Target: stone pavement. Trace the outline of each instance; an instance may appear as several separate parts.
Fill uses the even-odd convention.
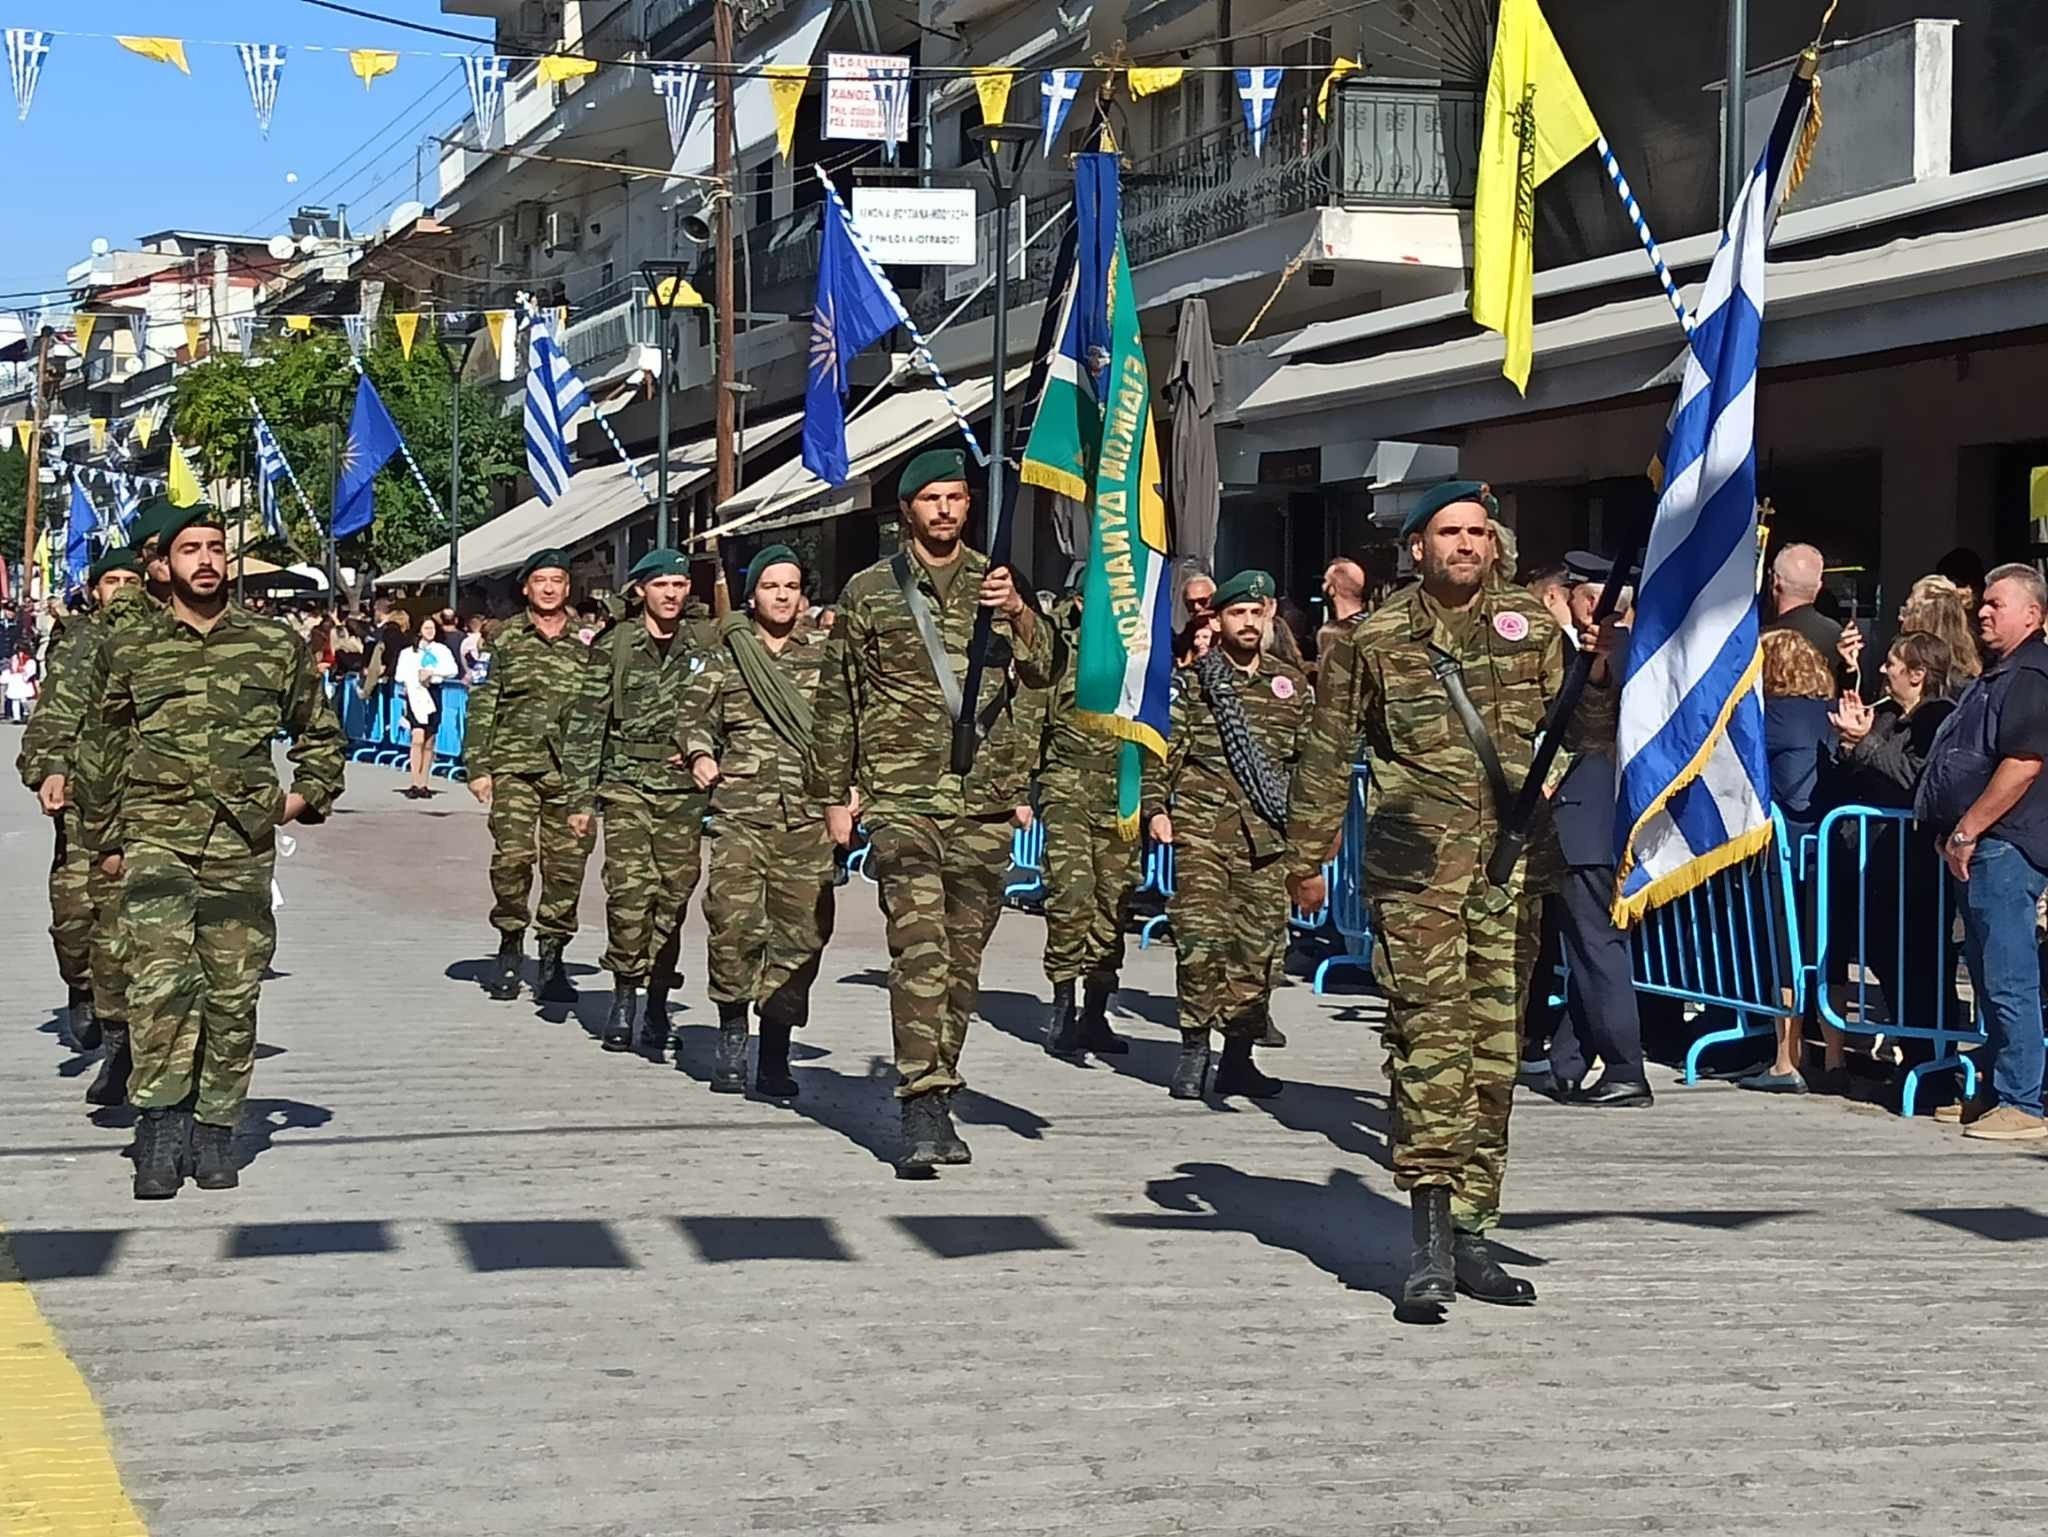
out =
[[[1544,1291],[1532,1312],[1461,1305],[1435,1329],[1393,1321],[1408,1221],[1385,1168],[1385,1091],[1367,1002],[1286,990],[1274,1011],[1294,1043],[1267,1061],[1292,1082],[1269,1106],[1171,1103],[1171,954],[1132,952],[1133,1055],[1077,1070],[1039,1051],[1038,921],[1006,915],[992,948],[963,1121],[976,1162],[922,1185],[891,1178],[883,940],[869,885],[847,887],[792,1110],[707,1093],[711,1009],[686,988],[680,1072],[597,1050],[602,905],[594,865],[573,956],[591,987],[572,1016],[484,999],[475,980],[489,948],[483,817],[460,790],[415,806],[392,773],[354,768],[342,813],[283,862],[279,974],[267,986],[242,1190],[140,1206],[126,1195],[125,1131],[89,1121],[78,1098],[86,1068],[57,1047],[40,875],[48,833],[21,792],[0,802],[0,845],[16,896],[0,947],[0,1224],[40,1306],[99,1398],[129,1496],[156,1534],[1003,1534],[2008,1532],[2034,1527],[2047,1471],[2033,1364],[2048,1276],[2042,1157],[1839,1104],[1670,1087],[1648,1114],[1519,1108],[1506,1239]],[[685,957],[701,979],[703,934],[693,913]]]

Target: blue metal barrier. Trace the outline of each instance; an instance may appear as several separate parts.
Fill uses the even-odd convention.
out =
[[[440,696],[440,709],[434,742],[435,760],[429,773],[454,780],[466,780],[468,776],[463,757],[470,691],[466,684],[450,682],[443,685]]]
[[[1366,810],[1370,776],[1367,764],[1354,765],[1350,794],[1335,857],[1324,866],[1327,899],[1323,911],[1345,948],[1319,962],[1313,978],[1313,992],[1324,995],[1328,974],[1337,967],[1351,967],[1371,974],[1372,928],[1363,879],[1363,854],[1366,838]]]
[[[1141,881],[1134,891],[1138,893],[1151,892],[1170,902],[1175,889],[1175,854],[1173,845],[1159,843],[1150,839],[1148,833],[1143,861]],[[1149,947],[1158,931],[1169,922],[1169,914],[1164,911],[1145,920],[1141,927],[1139,944],[1141,950]]]
[[[1011,857],[1013,872],[1023,877],[1005,884],[1004,901],[1020,903],[1042,900],[1046,890],[1043,871],[1046,836],[1045,825],[1042,819],[1035,816],[1029,826],[1017,828],[1013,833]]]

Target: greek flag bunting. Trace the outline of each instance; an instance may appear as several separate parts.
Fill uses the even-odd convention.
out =
[[[8,28],[4,35],[11,83],[18,108],[18,119],[25,121],[30,111],[42,68],[49,51],[50,33],[27,28]]]
[[[1623,925],[1766,847],[1773,834],[1761,695],[1756,588],[1756,382],[1766,294],[1766,248],[1812,95],[1811,75],[1802,70],[1789,85],[1768,143],[1733,211],[1698,303],[1679,394],[1663,434],[1660,496],[1645,555],[1617,730],[1617,883],[1612,911]]]
[[[501,109],[508,68],[508,59],[496,55],[467,56],[462,61],[477,129],[477,141],[479,145],[485,144]]]
[[[565,493],[571,475],[569,437],[574,418],[591,404],[586,388],[561,351],[547,325],[536,316],[529,327],[528,366],[524,413],[524,430],[528,469],[543,503],[550,506]]]
[[[1043,72],[1041,79],[1041,157],[1049,161],[1054,153],[1055,144],[1080,91],[1083,72],[1078,69],[1055,69]]]
[[[1236,69],[1235,74],[1253,157],[1261,159],[1265,142],[1274,115],[1278,95],[1284,76],[1283,70],[1276,67]]]
[[[282,45],[245,43],[237,45],[261,134],[267,139],[276,104],[280,79],[286,56],[286,49]]]
[[[111,477],[115,502],[115,523],[120,536],[125,540],[140,509],[142,501],[142,486],[136,477],[124,474]]]
[[[654,71],[652,79],[653,89],[663,98],[672,157],[679,155],[690,123],[695,96],[697,71],[687,66]]]

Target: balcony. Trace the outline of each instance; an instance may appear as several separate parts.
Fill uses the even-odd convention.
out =
[[[639,13],[642,36],[646,39],[650,57],[681,57],[699,34],[708,35],[712,17],[712,0],[640,0]]]
[[[575,51],[592,58],[615,60],[646,56],[646,41],[650,34],[645,24],[644,12],[654,8],[644,0],[624,0],[586,29]]]
[[[658,344],[658,317],[645,306],[646,288],[636,275],[601,289],[576,305],[563,337],[564,352],[572,366],[587,379],[600,376],[637,344]]]
[[[1474,201],[1483,109],[1482,93],[1470,88],[1400,85],[1387,82],[1341,83],[1338,95],[1332,201],[1343,206],[1381,206],[1470,207]]]

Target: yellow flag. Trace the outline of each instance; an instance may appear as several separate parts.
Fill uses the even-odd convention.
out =
[[[288,315],[284,317],[287,330],[294,333],[305,334],[310,334],[313,327],[313,317],[309,315]]]
[[[21,452],[25,455],[29,452],[34,436],[34,425],[31,420],[23,419],[14,423]]]
[[[351,69],[363,82],[367,92],[375,79],[393,71],[398,67],[399,57],[396,52],[380,50],[361,49],[352,51],[347,55]]]
[[[1320,85],[1317,101],[1317,114],[1320,121],[1327,122],[1329,100],[1336,83],[1360,68],[1358,61],[1347,57],[1339,57],[1334,62]]]
[[[978,67],[973,70],[974,84],[979,97],[983,124],[998,125],[1004,123],[1008,98],[1016,78],[1014,71],[991,67]]]
[[[108,426],[108,418],[90,418],[89,423],[89,439],[93,453],[98,454],[105,452]]]
[[[198,355],[200,342],[204,331],[204,322],[198,317],[187,316],[182,320],[187,345],[188,361],[195,360]]]
[[[1186,72],[1183,66],[1167,67],[1133,67],[1128,70],[1127,75],[1131,95],[1136,99],[1172,88],[1181,82]]]
[[[489,310],[485,316],[488,332],[495,353],[502,359],[504,355],[504,339],[511,312],[504,310]]]
[[[645,304],[649,309],[672,308],[709,308],[707,302],[690,281],[676,277],[661,279],[657,287],[647,293]]]
[[[536,71],[536,78],[542,85],[551,85],[593,74],[599,67],[597,61],[573,56],[550,54],[540,58]]]
[[[2030,470],[2030,520],[2032,524],[2031,537],[2034,542],[2040,542],[2048,536],[2043,530],[2048,530],[2048,467],[2036,467]]]
[[[190,72],[182,39],[166,37],[118,36],[114,39],[123,47],[145,58],[158,62],[172,65],[189,77]]]
[[[778,153],[786,160],[790,157],[794,139],[798,109],[811,68],[805,65],[769,65],[763,70],[769,85],[777,128]]]
[[[82,356],[89,352],[98,316],[84,313],[79,313],[74,316],[74,326],[78,350]]]
[[[147,451],[157,423],[153,410],[145,409],[137,415],[134,428],[136,438],[141,448]]]
[[[174,507],[188,507],[203,500],[203,493],[195,474],[180,445],[173,441],[170,451],[167,497]]]
[[[1478,324],[1505,336],[1504,374],[1524,394],[1533,359],[1533,237],[1536,188],[1600,137],[1597,123],[1535,0],[1503,0],[1488,87],[1474,210],[1474,264],[1470,311]]]
[[[394,323],[401,346],[403,356],[408,362],[412,354],[418,329],[422,318],[418,312],[400,312],[393,314]]]

